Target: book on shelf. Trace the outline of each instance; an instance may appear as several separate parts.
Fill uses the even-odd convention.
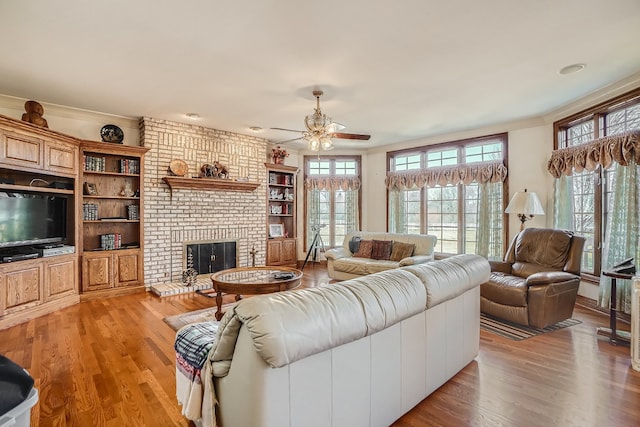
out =
[[[140,164],[139,160],[133,159],[121,159],[120,162],[120,173],[131,174],[139,174],[140,172]]]
[[[83,171],[100,172],[105,172],[106,157],[100,157],[88,155],[83,155]]]
[[[110,233],[106,234],[100,235],[101,248],[105,250],[117,249],[121,248],[122,244],[122,238],[120,233]]]

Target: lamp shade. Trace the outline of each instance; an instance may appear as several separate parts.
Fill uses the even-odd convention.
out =
[[[538,215],[544,215],[545,213],[541,203],[536,193],[534,192],[528,192],[525,188],[524,192],[516,192],[510,201],[504,213],[511,213],[521,215],[533,216]]]

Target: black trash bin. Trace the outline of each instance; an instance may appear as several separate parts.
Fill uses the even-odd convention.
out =
[[[26,370],[4,356],[0,354],[0,427],[4,426],[27,427],[30,425],[30,410],[38,401],[38,391],[33,387],[34,383],[33,379]]]

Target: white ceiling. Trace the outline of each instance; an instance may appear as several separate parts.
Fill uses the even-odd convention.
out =
[[[315,101],[311,93],[315,87],[325,91],[320,103],[324,113],[348,127],[343,132],[372,134],[370,142],[335,141],[340,147],[372,147],[543,115],[596,90],[640,71],[640,0],[472,0],[444,1],[422,0],[327,0],[323,1],[289,0],[185,0],[35,1],[5,0],[0,2],[0,94],[128,117],[144,116],[186,122],[185,112],[199,113],[198,125],[247,134],[250,126],[302,129],[302,117],[313,112]],[[287,132],[266,130],[257,135],[278,142],[298,135]],[[573,75],[559,75],[560,67],[575,63],[587,63],[586,69]]]

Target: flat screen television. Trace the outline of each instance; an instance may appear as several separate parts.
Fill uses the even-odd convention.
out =
[[[67,198],[63,196],[57,196],[16,192],[0,192],[0,248],[14,247],[61,242],[65,241],[67,237],[66,231],[67,217]]]

